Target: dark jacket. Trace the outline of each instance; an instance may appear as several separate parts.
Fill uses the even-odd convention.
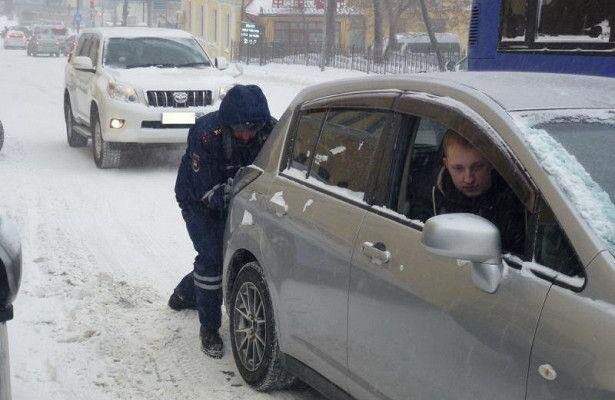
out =
[[[201,202],[205,194],[217,185],[226,183],[229,178],[233,178],[236,172],[243,166],[252,164],[276,122],[270,115],[266,99],[258,87],[253,85],[238,85],[230,90],[222,101],[219,111],[212,112],[198,119],[189,132],[186,152],[182,158],[175,185],[175,191],[177,202],[182,210],[202,207]],[[253,139],[244,144],[233,136],[229,126],[256,122],[265,123]],[[211,203],[224,204],[223,200]]]
[[[524,251],[525,231],[525,209],[523,205],[517,198],[508,185],[496,171],[492,171],[492,184],[489,190],[479,196],[471,198],[466,196],[455,187],[446,168],[442,168],[432,192],[433,209],[434,215],[450,213],[472,213],[483,217],[493,223],[500,231],[502,238],[502,248],[505,253],[509,252],[522,255]]]

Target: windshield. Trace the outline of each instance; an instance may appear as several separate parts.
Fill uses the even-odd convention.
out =
[[[108,40],[104,55],[104,64],[111,67],[118,68],[161,67],[204,67],[212,65],[209,58],[194,38],[182,38],[140,37],[138,38],[112,38]]]
[[[551,110],[547,111],[517,112],[511,113],[522,129],[525,140],[544,168],[555,180],[560,188],[574,205],[585,220],[606,243],[610,251],[615,254],[615,206],[613,200],[615,196],[615,175],[611,168],[615,162],[615,110]]]

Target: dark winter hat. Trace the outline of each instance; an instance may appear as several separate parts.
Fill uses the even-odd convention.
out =
[[[236,85],[227,92],[220,105],[218,114],[220,122],[223,125],[231,127],[236,130],[254,130],[261,127],[270,119],[270,115],[267,100],[261,89],[256,85]]]

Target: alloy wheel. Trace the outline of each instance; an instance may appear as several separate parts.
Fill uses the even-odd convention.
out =
[[[263,360],[267,341],[266,328],[266,314],[265,305],[261,294],[257,287],[251,282],[245,282],[239,290],[235,299],[234,312],[234,331],[235,341],[242,365],[248,370],[253,372],[259,367]]]

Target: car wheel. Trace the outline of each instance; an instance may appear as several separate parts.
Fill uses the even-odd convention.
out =
[[[64,109],[66,128],[67,140],[70,147],[82,147],[87,145],[88,139],[87,137],[81,135],[74,131],[73,127],[74,125],[74,120],[70,100],[66,99],[64,105]]]
[[[92,137],[92,143],[93,155],[96,166],[103,169],[112,168],[117,168],[120,163],[121,150],[113,143],[105,141],[102,136],[102,130],[98,114],[94,114],[92,120],[93,118],[92,130],[93,128]]]
[[[266,391],[290,387],[296,382],[296,378],[287,372],[282,366],[276,333],[272,304],[267,286],[263,278],[260,267],[255,261],[245,265],[238,274],[231,297],[230,330],[231,343],[234,359],[240,374],[247,383],[259,391]]]

